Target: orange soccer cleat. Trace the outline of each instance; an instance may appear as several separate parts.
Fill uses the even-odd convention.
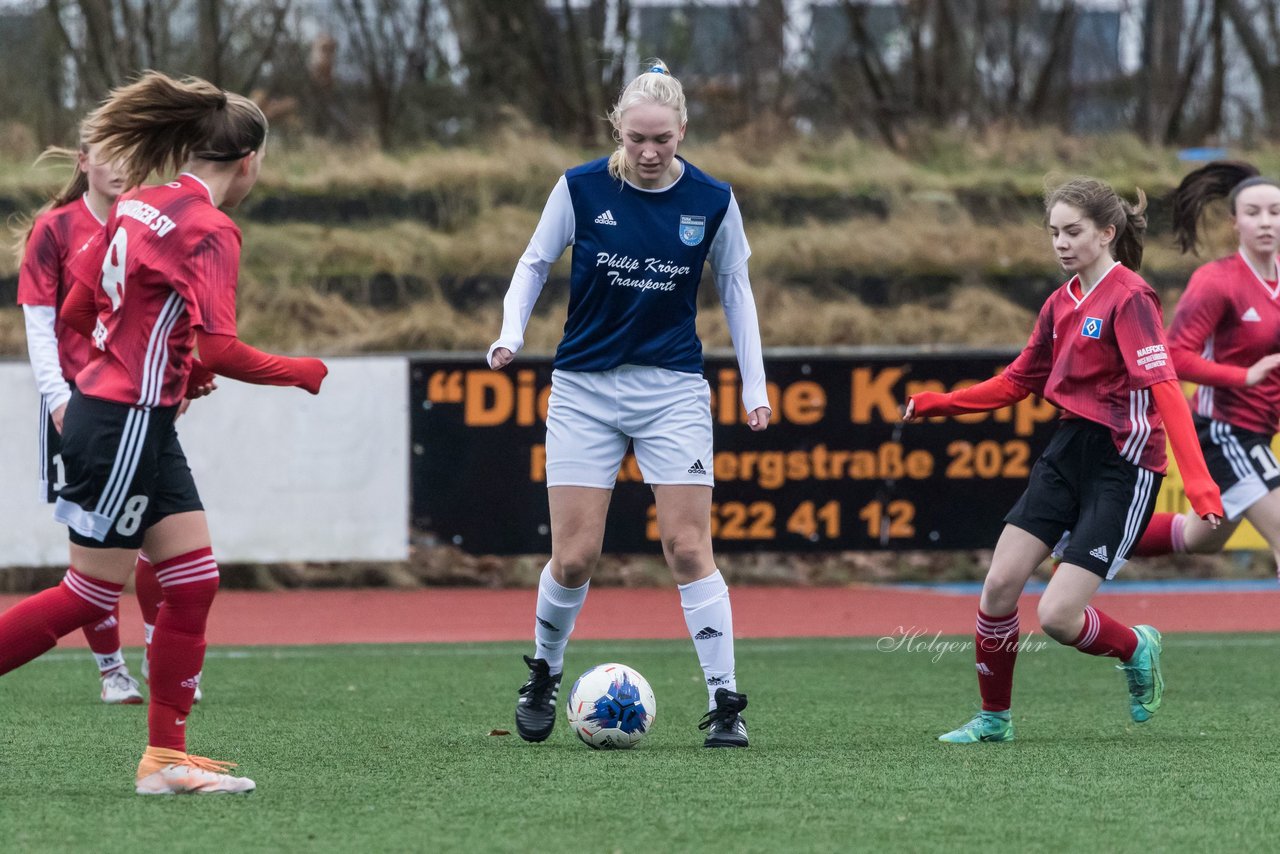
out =
[[[136,793],[148,795],[246,793],[254,791],[255,785],[253,780],[224,773],[229,769],[235,767],[235,763],[218,761],[174,750],[148,746],[137,770]]]

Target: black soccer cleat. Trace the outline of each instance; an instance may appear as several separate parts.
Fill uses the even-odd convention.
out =
[[[529,742],[541,742],[547,739],[552,731],[555,722],[557,697],[563,674],[550,675],[548,661],[524,656],[524,660],[529,669],[529,679],[520,689],[515,714],[517,732],[522,739]]]
[[[703,747],[713,748],[722,747],[748,747],[747,723],[741,713],[748,706],[747,695],[719,687],[714,696],[716,707],[704,715],[698,728],[708,730]]]

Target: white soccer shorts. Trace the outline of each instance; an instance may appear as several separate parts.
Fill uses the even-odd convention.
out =
[[[547,420],[546,465],[548,486],[580,486],[612,489],[630,440],[645,482],[651,485],[686,484],[713,486],[713,443],[709,385],[702,375],[645,366],[625,365],[603,372],[554,371]]]

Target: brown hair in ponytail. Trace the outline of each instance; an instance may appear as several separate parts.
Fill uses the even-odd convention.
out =
[[[1137,189],[1138,203],[1132,206],[1123,199],[1106,183],[1089,177],[1076,177],[1046,193],[1045,205],[1046,218],[1056,204],[1065,203],[1077,209],[1101,229],[1114,225],[1117,234],[1111,244],[1111,255],[1131,270],[1140,270],[1147,222],[1145,214],[1148,199],[1142,189]]]
[[[1260,176],[1259,170],[1251,164],[1241,161],[1214,161],[1186,175],[1171,196],[1171,202],[1174,236],[1181,252],[1192,252],[1198,254],[1198,229],[1205,207],[1213,200],[1226,197],[1230,214],[1235,216],[1235,204],[1240,191],[1258,185],[1280,186],[1276,181]]]
[[[20,267],[25,255],[25,250],[34,227],[35,220],[48,211],[65,206],[84,195],[89,190],[88,175],[78,166],[78,158],[80,154],[88,152],[89,147],[82,135],[78,151],[60,147],[49,147],[36,158],[35,166],[47,161],[62,161],[69,162],[73,169],[73,174],[63,188],[32,214],[16,217],[11,226],[14,241],[12,247],[16,261]]]
[[[191,159],[229,162],[238,160],[261,148],[267,135],[268,123],[260,108],[246,97],[225,91],[199,78],[174,79],[155,71],[146,71],[136,80],[112,91],[107,100],[85,119],[85,139],[89,144],[101,146],[104,158],[120,161],[126,187],[138,186],[155,170],[175,171]]]

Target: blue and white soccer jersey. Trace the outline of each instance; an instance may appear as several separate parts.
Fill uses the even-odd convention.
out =
[[[713,482],[713,448],[709,385],[702,376],[660,368],[626,365],[600,372],[554,371],[547,423],[547,486],[582,486],[612,489],[629,440],[646,483],[653,485],[688,484],[711,486]]]
[[[737,204],[729,187],[681,159],[682,174],[666,188],[649,191],[610,176],[605,158],[568,170],[553,189],[536,230],[517,268],[505,299],[503,330],[488,354],[501,347],[516,353],[522,345],[525,326],[552,265],[569,245],[573,250],[568,319],[553,365],[555,372],[548,416],[547,467],[549,484],[612,487],[629,437],[632,441],[647,483],[712,483],[711,412],[696,329],[697,295],[704,264],[710,264],[727,318],[743,380],[743,402],[748,411],[768,406],[757,317],[746,268],[750,253]]]

